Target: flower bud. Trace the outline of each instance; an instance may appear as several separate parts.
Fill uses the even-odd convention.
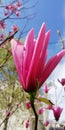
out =
[[[44,124],[44,126],[48,127],[47,126],[49,125],[49,121],[46,121]]]
[[[38,111],[38,113],[40,116],[43,112],[43,108],[41,106]]]
[[[25,127],[28,128],[29,126],[29,120],[26,120],[25,123]]]
[[[31,107],[30,101],[27,101],[26,104],[26,108],[28,109],[32,108]]]

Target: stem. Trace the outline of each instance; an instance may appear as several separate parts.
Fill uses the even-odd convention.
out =
[[[35,117],[35,126],[34,130],[37,130],[38,122],[38,116],[36,112],[36,110],[34,104],[34,98],[32,94],[30,97],[31,108],[32,107]]]
[[[10,118],[7,117],[4,123],[4,126],[3,130],[7,130],[8,119]]]

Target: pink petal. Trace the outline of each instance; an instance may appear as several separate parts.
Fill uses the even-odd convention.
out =
[[[44,24],[43,24],[39,33],[36,43],[34,50],[33,56],[31,62],[29,69],[29,70],[26,82],[26,86],[29,86],[30,84],[31,87],[34,86],[33,84],[37,81],[35,81],[36,79],[36,74],[39,61],[40,55],[43,45],[43,43],[45,36],[46,25]],[[32,86],[31,86],[30,82],[31,84],[32,82]],[[30,89],[31,89],[32,88],[30,88]],[[33,89],[34,89],[34,88],[33,87]]]
[[[65,54],[65,50],[63,50],[49,60],[45,67],[45,69],[44,69],[40,79],[40,84],[42,85],[51,73],[59,62]]]
[[[43,45],[44,45],[42,49],[41,55],[39,61],[37,74],[37,78],[39,79],[41,75],[42,71],[44,68],[44,67],[46,60],[48,52],[47,50],[48,44],[50,37],[50,31],[48,31],[45,35],[45,37]]]
[[[23,70],[22,66],[23,58],[22,59],[23,46],[20,42],[13,39],[11,40],[12,52],[13,56],[16,67],[20,80],[21,84],[24,86],[25,86],[24,79],[23,81],[22,68]]]
[[[24,67],[23,74],[25,75],[24,78],[28,77],[27,76],[28,71],[32,57],[35,44],[34,39],[34,30],[32,29],[28,34],[24,45],[25,51],[23,55],[24,55],[23,65]]]

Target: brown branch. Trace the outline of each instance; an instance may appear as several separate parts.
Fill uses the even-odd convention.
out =
[[[0,68],[4,67],[7,62],[9,59],[11,55],[10,53],[9,56],[8,55],[2,63],[1,62]]]
[[[13,0],[12,2],[7,5],[10,5],[16,2],[18,0]],[[6,7],[6,5],[2,6],[4,5],[0,5],[0,9],[1,7],[4,8]]]
[[[64,49],[64,40],[61,35],[61,33],[58,29],[57,33],[60,38],[60,40],[62,44],[62,49]]]
[[[28,18],[25,25],[26,26],[24,26],[22,31],[21,31],[19,36],[18,39],[20,39],[23,32],[28,24]]]
[[[6,115],[6,116],[0,124],[0,128],[1,126],[6,120],[8,118],[8,115]],[[10,118],[14,113],[20,106],[20,103],[19,106],[16,107],[15,110],[13,110],[11,114],[9,116]]]
[[[32,17],[36,15],[36,13],[32,13],[34,14],[30,14],[23,17],[11,17],[7,18],[9,19],[12,20],[10,19],[16,20],[23,19],[27,19],[34,18]]]
[[[0,46],[6,42],[11,40],[18,31],[19,30],[16,31],[10,36],[5,39],[3,39],[5,40],[1,42],[0,45]]]
[[[12,11],[9,15],[3,18],[2,17],[2,21],[1,19],[0,22],[4,21],[8,19],[24,19],[28,17],[26,16],[19,18],[20,17],[14,18],[15,17],[11,18],[9,17],[14,14],[13,13]],[[27,7],[23,6],[19,8],[20,9],[16,9],[16,11],[20,11],[24,9],[27,9],[25,10],[33,8],[38,4],[38,0],[35,4],[29,7]],[[15,2],[17,1],[15,0],[13,2],[8,5],[10,5],[14,3]],[[22,4],[24,5],[26,3],[27,3],[27,1]],[[3,7],[5,7],[4,5]],[[29,2],[29,1],[28,0],[28,2]]]
[[[32,9],[33,8],[38,4],[39,0],[37,0],[36,3],[29,7],[24,7],[24,9]]]
[[[18,31],[17,29],[17,31],[12,34],[12,35],[8,37],[1,43],[0,42],[0,46],[6,42],[11,40]],[[0,68],[4,67],[6,63],[9,59],[11,55],[11,52],[8,56],[8,52],[5,59],[2,63],[1,62]]]

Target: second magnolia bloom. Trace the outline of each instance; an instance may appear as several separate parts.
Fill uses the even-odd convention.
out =
[[[65,50],[63,50],[59,53],[51,58],[47,63],[46,61],[48,52],[47,51],[48,44],[50,36],[50,31],[46,32],[46,25],[45,23],[43,24],[42,25],[38,35],[37,39],[34,38],[34,29],[31,29],[26,38],[24,45],[19,41],[14,39],[11,40],[12,50],[12,52],[14,60],[16,67],[20,80],[21,83],[23,88],[26,92],[30,92],[35,91],[41,87],[41,86],[45,81],[54,69],[61,59],[65,54]],[[37,85],[38,83],[38,87]]]

